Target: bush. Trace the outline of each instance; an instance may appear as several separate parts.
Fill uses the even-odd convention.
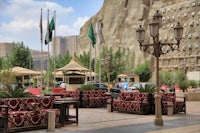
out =
[[[141,85],[138,90],[140,91],[138,92],[143,92],[152,93],[156,91],[156,86],[152,84],[146,84],[144,87]]]
[[[179,83],[179,86],[181,90],[185,91],[187,89],[188,85],[187,81],[185,80],[183,80],[183,81]]]
[[[149,68],[149,63],[147,61],[143,64],[138,64],[137,68],[134,70],[134,73],[138,75],[139,75],[140,79],[140,82],[145,82],[149,81],[150,77],[151,79],[152,73],[150,66]]]
[[[11,85],[9,84],[14,84],[16,81],[16,77],[14,73],[10,71],[6,70],[4,70],[0,72],[0,79],[1,85],[6,86]],[[2,87],[1,89],[3,89]]]
[[[13,98],[26,97],[30,97],[34,95],[29,94],[31,93],[25,92],[24,93],[25,89],[26,88],[21,88],[17,86],[17,87],[14,88],[12,85],[8,85],[4,86],[4,91],[0,93],[0,98]]]
[[[85,85],[81,85],[81,86],[79,90],[81,91],[94,90],[95,88],[96,87],[92,84],[87,84]]]
[[[193,80],[188,80],[187,84],[189,85],[187,86],[191,86],[193,88],[197,88],[198,84],[197,85],[197,81]]]

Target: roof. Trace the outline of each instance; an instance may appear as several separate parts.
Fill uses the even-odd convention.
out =
[[[13,72],[18,76],[31,75],[40,75],[41,73],[40,72],[25,68],[21,67],[15,67],[10,70]]]
[[[68,64],[63,67],[58,69],[57,71],[86,71],[84,72],[89,71],[90,71],[90,70],[84,67],[83,66],[80,62],[77,61],[77,59],[73,58],[72,59]]]
[[[138,77],[139,75],[132,73],[134,74],[120,74],[116,76],[119,78],[132,77]]]

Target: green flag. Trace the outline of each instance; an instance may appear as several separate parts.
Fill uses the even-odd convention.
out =
[[[48,27],[49,33],[49,39],[47,39],[47,35],[46,33],[45,40],[45,44],[47,44],[52,41],[52,33],[54,29],[55,31],[55,25],[54,18],[53,16],[50,22]]]
[[[92,23],[91,22],[89,31],[88,36],[91,41],[93,48],[96,43],[96,40],[93,29]]]

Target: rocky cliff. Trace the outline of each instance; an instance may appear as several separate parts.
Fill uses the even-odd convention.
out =
[[[180,66],[186,65],[183,68],[200,70],[200,5],[200,0],[160,0],[104,0],[104,4],[98,13],[91,18],[81,29],[80,34],[78,38],[78,44],[77,53],[82,53],[84,49],[85,51],[89,51],[90,42],[87,36],[89,29],[89,25],[91,21],[93,25],[99,20],[102,24],[102,31],[105,39],[105,43],[101,45],[104,46],[111,47],[115,50],[120,47],[126,50],[125,55],[130,55],[134,54],[133,58],[131,63],[136,65],[141,62],[148,59],[151,63],[152,67],[154,67],[154,57],[146,53],[140,51],[139,44],[136,39],[136,30],[141,23],[144,26],[146,31],[146,41],[147,43],[151,42],[148,25],[152,17],[157,9],[163,16],[163,22],[160,31],[160,38],[161,42],[175,42],[173,29],[175,25],[179,22],[184,28],[183,38],[180,45],[180,51],[174,51],[160,57],[161,62],[160,65],[161,69],[179,69],[179,65]],[[99,45],[97,42],[97,55],[99,52]],[[191,64],[195,65],[193,69]],[[91,51],[94,52],[94,50]]]

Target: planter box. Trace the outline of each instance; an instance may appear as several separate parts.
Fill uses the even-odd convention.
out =
[[[189,101],[200,101],[200,92],[194,92],[190,93],[186,93],[186,100]]]

